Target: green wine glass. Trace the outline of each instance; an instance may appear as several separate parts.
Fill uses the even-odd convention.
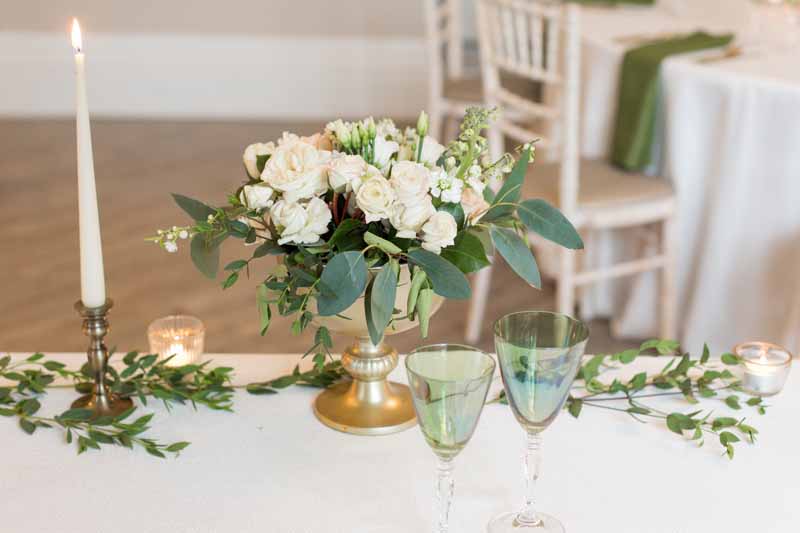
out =
[[[525,432],[524,468],[526,491],[524,508],[518,512],[508,512],[494,518],[488,525],[488,533],[507,533],[525,531],[548,533],[565,532],[558,519],[536,511],[534,503],[535,482],[539,477],[540,462],[541,433],[551,424],[562,409],[580,365],[590,331],[585,324],[568,316],[551,312],[525,311],[507,315],[496,322],[494,328],[496,349],[502,378],[511,410]]]
[[[438,515],[434,533],[444,533],[448,532],[448,519],[454,491],[453,470],[453,460],[465,446],[473,434],[483,408],[496,365],[493,358],[479,349],[467,346],[451,344],[440,344],[418,348],[407,355],[405,363],[414,405],[421,431],[437,458],[436,492]]]

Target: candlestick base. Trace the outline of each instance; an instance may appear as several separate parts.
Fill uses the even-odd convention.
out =
[[[105,416],[117,416],[134,406],[131,398],[123,398],[109,391],[106,384],[106,378],[108,363],[108,350],[103,340],[109,329],[107,317],[108,311],[113,305],[113,300],[107,299],[104,305],[96,307],[87,307],[80,301],[76,302],[75,308],[83,318],[83,331],[90,339],[90,343],[86,353],[94,381],[93,392],[79,398],[72,404],[72,408],[82,408],[92,410],[94,418]]]
[[[80,397],[71,404],[71,408],[79,408],[92,410],[95,414],[94,417],[105,416],[117,417],[132,407],[134,402],[129,398],[123,398],[115,394],[109,394],[104,398],[92,394],[88,394]]]

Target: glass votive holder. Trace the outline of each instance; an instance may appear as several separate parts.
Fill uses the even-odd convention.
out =
[[[148,327],[148,336],[151,354],[159,354],[159,360],[165,360],[171,356],[166,366],[181,366],[199,363],[204,350],[205,327],[200,319],[191,316],[181,315],[172,315],[154,320]]]
[[[737,345],[734,349],[734,353],[742,359],[744,370],[742,385],[746,391],[759,396],[770,396],[779,393],[782,389],[790,371],[792,356],[785,348],[768,342],[747,342]]]

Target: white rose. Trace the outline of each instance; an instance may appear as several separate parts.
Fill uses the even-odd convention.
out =
[[[465,214],[465,216],[470,222],[475,223],[483,216],[488,209],[489,205],[480,193],[470,188],[468,188],[463,191],[461,198],[461,204]]]
[[[331,188],[337,192],[349,192],[359,187],[362,178],[367,172],[367,163],[361,156],[355,155],[343,155],[333,159],[330,163],[328,177]]]
[[[436,140],[429,136],[425,135],[420,159],[423,164],[435,165],[442,154],[445,150],[445,147],[438,143]]]
[[[457,224],[454,217],[449,212],[437,211],[422,227],[423,237],[422,247],[431,252],[439,254],[441,249],[454,244],[454,240],[457,234]]]
[[[423,200],[410,205],[396,204],[390,218],[390,222],[397,231],[397,237],[402,238],[415,238],[425,223],[436,211],[429,196],[425,196]]]
[[[257,162],[258,156],[269,156],[275,151],[275,147],[274,143],[271,142],[267,143],[255,143],[247,146],[243,154],[243,161],[248,174],[252,178],[259,178],[260,174],[257,167]]]
[[[307,217],[307,222],[300,234],[295,240],[295,242],[308,244],[312,244],[319,241],[321,235],[325,234],[328,230],[328,226],[332,219],[332,214],[326,202],[319,198],[313,198],[306,207]]]
[[[257,210],[271,207],[274,202],[273,198],[274,194],[274,190],[266,185],[260,184],[258,185],[245,185],[242,190],[239,197],[241,203],[251,209]]]
[[[313,198],[306,207],[296,203],[290,203],[283,200],[275,203],[270,212],[272,220],[280,234],[278,244],[292,243],[301,244],[312,244],[318,241],[321,235],[327,232],[328,225],[332,217],[327,204],[319,198]]]
[[[356,202],[358,207],[364,212],[367,222],[379,221],[390,217],[396,199],[394,190],[388,180],[381,176],[376,175],[369,178],[359,187],[356,196]]]
[[[409,205],[420,202],[428,196],[428,192],[430,188],[431,177],[430,172],[424,165],[409,161],[401,161],[393,164],[390,182],[395,190],[398,200],[404,204]]]
[[[374,155],[374,163],[378,168],[385,169],[388,165],[391,158],[399,149],[399,144],[396,142],[387,140],[383,137],[379,136],[375,138]]]
[[[267,163],[261,176],[262,180],[275,190],[283,194],[283,199],[291,203],[323,194],[328,190],[327,169],[327,164],[330,158],[330,152],[318,150],[309,144],[299,141],[288,141],[274,152]]]

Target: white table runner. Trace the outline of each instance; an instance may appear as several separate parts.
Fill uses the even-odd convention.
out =
[[[357,437],[330,430],[316,421],[309,406],[316,390],[293,388],[272,396],[253,396],[238,390],[235,399],[235,414],[178,408],[169,413],[155,402],[148,408],[156,413],[150,434],[163,442],[185,440],[193,442],[177,459],[158,460],[141,451],[110,448],[77,456],[73,445],[66,445],[56,431],[42,429],[33,437],[24,434],[12,420],[0,419],[3,460],[0,475],[0,531],[12,533],[413,533],[429,531],[432,518],[434,459],[417,428],[386,437]],[[761,433],[757,447],[739,446],[735,460],[729,463],[712,442],[700,451],[656,424],[643,425],[615,412],[585,408],[579,421],[564,413],[545,434],[543,472],[539,487],[539,507],[561,519],[570,533],[793,533],[800,523],[800,429],[800,382],[796,371],[765,417],[744,410]],[[522,432],[506,406],[488,405],[472,440],[457,460],[455,501],[451,524],[452,533],[479,533],[494,514],[519,507],[522,494],[521,465]],[[297,355],[209,355],[219,365],[234,366],[238,384],[271,378],[294,367]],[[60,413],[76,395],[68,389],[49,392],[42,413]],[[58,354],[51,356],[74,366],[83,361],[83,354]],[[406,381],[399,367],[392,378]]]

